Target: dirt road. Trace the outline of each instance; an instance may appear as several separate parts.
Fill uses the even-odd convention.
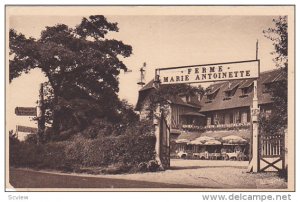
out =
[[[151,173],[122,174],[114,175],[100,175],[78,174],[69,174],[49,172],[40,172],[27,170],[19,170],[13,169],[10,174],[11,180],[11,184],[17,187],[41,187],[70,188],[155,188],[199,188],[222,189],[255,189],[252,191],[267,189],[283,189],[287,188],[287,183],[282,179],[277,176],[277,173],[262,173],[252,174],[246,172],[248,162],[236,161],[220,161],[198,160],[185,160],[177,159],[171,161],[171,169],[166,171]]]

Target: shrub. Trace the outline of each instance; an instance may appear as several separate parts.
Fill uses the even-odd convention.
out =
[[[111,164],[120,163],[125,163],[135,165],[137,165],[141,162],[146,162],[154,158],[155,136],[131,136],[125,135],[123,136],[113,136],[103,137],[90,141],[86,141],[85,147],[83,149],[83,165],[88,166],[106,166]]]
[[[138,171],[142,172],[146,172],[147,170],[147,163],[145,162],[141,162],[138,166]]]
[[[156,140],[151,128],[144,123],[140,123],[137,127],[131,127],[124,131],[124,135],[114,136],[102,135],[92,139],[81,135],[75,135],[73,138],[66,141],[50,142],[38,145],[31,141],[23,142],[16,141],[11,138],[10,145],[10,165],[13,166],[37,168],[50,169],[56,169],[66,171],[78,171],[82,167],[106,167],[105,173],[118,173],[127,172],[130,170],[134,170],[144,171],[148,170],[153,171],[157,170],[154,162],[146,164],[155,158],[155,142]]]
[[[147,165],[147,170],[151,172],[155,172],[159,170],[159,165],[157,161],[155,160],[150,160]]]
[[[40,168],[46,168],[63,170],[68,171],[72,171],[72,166],[68,160],[66,158],[65,154],[65,150],[67,142],[52,142],[42,145],[38,145],[39,147],[43,147],[43,149],[41,150],[43,153],[42,160],[40,164],[37,166]]]

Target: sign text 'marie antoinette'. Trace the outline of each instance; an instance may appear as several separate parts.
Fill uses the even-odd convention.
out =
[[[193,83],[217,81],[226,80],[231,80],[253,78],[258,78],[259,74],[259,60],[253,60],[251,61],[247,61],[227,63],[223,63],[203,65],[188,66],[180,67],[166,68],[158,69],[158,73],[161,84],[186,83]]]

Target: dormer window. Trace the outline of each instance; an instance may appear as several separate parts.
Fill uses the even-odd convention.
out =
[[[227,100],[231,99],[231,98],[234,94],[235,91],[231,90],[229,91],[225,91],[224,94],[225,96],[223,100]]]
[[[234,82],[229,82],[228,85],[228,90],[227,88],[224,92],[224,99],[222,100],[227,100],[231,99],[232,95],[233,97],[235,93],[237,88],[240,83],[240,81],[232,81]]]
[[[212,94],[207,95],[207,99],[210,100],[214,100],[216,96],[216,93]]]
[[[241,93],[240,97],[246,97],[251,93],[253,88],[253,84],[254,80],[253,79],[249,79],[245,81],[239,88],[241,89]]]
[[[252,89],[251,87],[246,87],[248,88],[243,88],[241,89],[242,93],[242,96],[247,96],[251,93]]]
[[[232,96],[232,95],[231,91],[225,91],[225,97],[227,97],[227,98]]]
[[[213,88],[212,88],[208,90],[206,94],[208,102],[207,100],[206,103],[209,103],[213,101],[211,100],[214,100],[220,88],[221,87],[215,88],[217,87]]]

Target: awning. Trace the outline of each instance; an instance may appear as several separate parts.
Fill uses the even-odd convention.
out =
[[[204,143],[211,140],[215,140],[215,138],[213,137],[206,136],[202,136],[195,139],[196,140],[200,142],[203,142]]]
[[[199,142],[196,138],[196,140],[194,140],[188,143],[188,144],[193,145],[203,145],[203,144],[200,140]]]
[[[181,116],[194,116],[205,117],[205,115],[197,112],[187,112],[180,115]]]
[[[249,130],[228,130],[224,131],[207,131],[201,134],[198,135],[200,136],[204,136],[213,137],[217,139],[222,139],[223,137],[230,136],[235,136],[240,137],[246,140],[250,140],[251,136],[251,131]]]
[[[247,140],[242,138],[242,137],[237,136],[233,135],[230,135],[222,138],[223,143],[230,144],[243,144],[247,143]]]
[[[174,141],[177,143],[189,143],[190,141],[191,140],[183,139],[178,139]]]
[[[228,145],[236,145],[247,144],[250,140],[251,133],[250,130],[230,130],[226,131],[207,131],[202,133],[200,132],[183,132],[181,133],[176,141],[176,143],[185,143],[197,145],[221,145],[219,144]]]
[[[223,143],[217,140],[210,140],[206,142],[205,141],[205,145],[220,145]]]

